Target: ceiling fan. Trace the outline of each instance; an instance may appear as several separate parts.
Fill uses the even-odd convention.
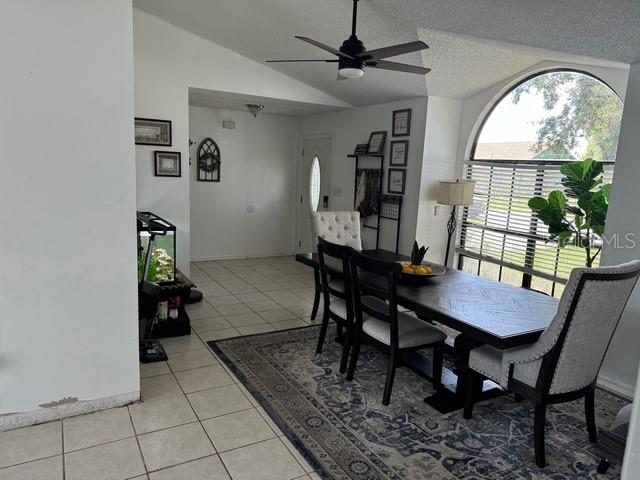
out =
[[[300,36],[294,36],[298,39],[318,47],[337,56],[337,59],[284,60],[267,60],[267,63],[313,62],[338,63],[339,71],[338,80],[361,78],[364,74],[365,67],[375,68],[424,75],[432,71],[428,68],[383,60],[395,56],[423,50],[429,48],[427,44],[421,41],[415,41],[367,51],[362,41],[357,38],[356,33],[358,0],[353,0],[352,35],[337,49],[306,37]]]

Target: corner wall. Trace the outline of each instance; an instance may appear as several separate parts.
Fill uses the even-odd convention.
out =
[[[263,113],[254,118],[250,113],[191,106],[189,110],[190,138],[197,143],[191,148],[192,158],[196,159],[198,144],[206,137],[213,137],[222,153],[221,183],[198,182],[192,174],[190,190],[191,196],[191,256],[193,261],[237,257],[294,254],[293,235],[296,224],[297,156],[300,119],[295,117],[271,115]],[[221,128],[223,120],[234,120],[237,128],[230,130]]]
[[[0,160],[4,168],[0,178],[0,330],[0,430],[134,401],[139,398],[134,152],[133,145],[133,67],[132,10],[130,0],[68,0],[63,3],[30,0],[3,3],[0,25],[2,84],[0,95]]]
[[[457,148],[462,102],[459,100],[430,96],[428,102],[426,126],[420,188],[419,208],[417,222],[417,231],[416,236],[419,244],[429,246],[426,258],[435,263],[443,264],[446,250],[447,234],[447,225],[451,207],[441,205],[437,206],[437,216],[435,211],[437,203],[439,181],[460,178],[456,169],[457,163]]]
[[[392,140],[410,140],[405,193],[403,204],[399,252],[410,253],[412,244],[416,237],[416,228],[424,145],[425,125],[427,114],[427,98],[423,97],[379,105],[353,108],[348,110],[306,117],[302,119],[301,137],[327,136],[333,138],[332,175],[329,209],[353,211],[353,199],[355,183],[355,160],[346,156],[353,153],[357,143],[367,143],[372,131],[387,130],[385,153],[383,192],[387,194],[387,175],[389,164],[389,145]],[[412,108],[411,137],[392,137],[392,111],[406,108]],[[395,222],[383,219],[380,248],[393,249],[395,244]],[[366,229],[363,234],[364,248],[375,248],[375,235]],[[362,166],[374,168],[378,163],[365,160]]]
[[[147,13],[134,8],[135,116],[171,120],[173,128],[173,144],[170,148],[160,147],[136,146],[137,206],[139,210],[151,210],[177,225],[177,265],[184,273],[189,274],[191,224],[189,201],[190,176],[194,174],[188,167],[189,109],[187,92],[190,87],[342,107],[350,106],[342,101],[216,44]],[[162,178],[153,176],[153,150],[180,151],[182,158],[182,178]]]

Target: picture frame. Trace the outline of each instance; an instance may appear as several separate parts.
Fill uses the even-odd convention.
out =
[[[155,151],[154,154],[154,175],[160,177],[181,177],[181,152]]]
[[[172,122],[169,120],[164,120],[145,118],[140,118],[136,117],[134,122],[135,134],[135,145],[147,145],[168,147],[172,146]]]
[[[394,141],[390,142],[390,149],[389,166],[401,166],[406,167],[408,162],[409,140],[403,140],[401,141]]]
[[[406,169],[399,169],[389,168],[388,171],[388,182],[387,187],[388,193],[393,194],[397,194],[402,195],[405,193],[406,173]]]
[[[369,140],[367,152],[369,154],[381,154],[384,150],[385,140],[386,142],[387,131],[375,131],[371,133]]]
[[[397,110],[393,112],[392,137],[403,136],[409,136],[411,129],[411,121],[412,109],[407,109]]]

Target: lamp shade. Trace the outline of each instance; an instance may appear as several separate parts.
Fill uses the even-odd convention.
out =
[[[475,182],[467,180],[453,180],[449,181],[439,181],[438,198],[437,203],[444,205],[464,206],[465,205],[473,205],[474,196]]]

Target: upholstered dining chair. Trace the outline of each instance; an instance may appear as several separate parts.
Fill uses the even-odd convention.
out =
[[[447,335],[439,329],[420,319],[398,311],[396,285],[402,269],[401,264],[394,262],[384,262],[354,251],[351,256],[350,267],[350,278],[353,297],[355,320],[355,334],[347,376],[347,380],[353,380],[362,342],[365,339],[380,346],[388,352],[388,363],[382,404],[389,405],[396,367],[400,365],[402,352],[433,348],[433,363],[432,382],[435,387],[441,386],[444,344]],[[361,281],[363,275],[367,275],[366,282]]]
[[[350,246],[339,245],[320,238],[318,240],[318,252],[323,300],[323,313],[316,351],[316,354],[321,355],[330,320],[334,320],[338,324],[339,332],[344,326],[346,331],[343,346],[340,364],[340,373],[346,372],[349,350],[352,342],[354,326],[353,302],[349,272],[349,261],[353,250]],[[339,275],[339,279],[331,278],[335,275]]]
[[[545,467],[545,422],[547,405],[567,402],[584,397],[586,422],[590,441],[595,443],[597,439],[595,416],[595,391],[597,376],[609,345],[625,307],[640,274],[640,261],[636,260],[616,266],[595,268],[577,268],[573,270],[559,303],[557,312],[551,323],[535,344],[503,351],[489,346],[481,346],[470,351],[469,370],[466,383],[466,399],[463,417],[471,419],[475,394],[481,387],[484,377],[491,379],[515,394],[534,402],[534,444],[536,465]]]
[[[316,212],[311,212],[311,224],[313,252],[317,252],[318,238],[322,238],[335,244],[344,245],[348,246],[356,250],[362,250],[360,216],[359,212],[355,211],[351,212],[347,211],[320,211]]]

